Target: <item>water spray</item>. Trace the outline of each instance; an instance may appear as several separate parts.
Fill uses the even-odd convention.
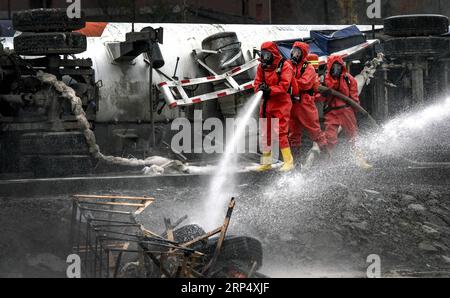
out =
[[[377,122],[362,106],[347,96],[335,90],[323,86],[319,86],[318,90],[320,93],[327,92],[331,92],[332,95],[339,98],[366,117],[370,122],[374,128],[383,130],[383,134],[390,135],[389,131],[399,131],[399,128],[405,130],[411,129],[413,127],[423,127],[433,119],[437,120],[445,118],[450,110],[450,99],[448,99],[444,102],[444,106],[437,105],[429,107],[421,111],[416,114],[406,118],[399,118],[390,122],[382,127]],[[426,167],[450,167],[450,162],[420,162],[409,159],[405,157],[402,157],[403,160],[412,165]],[[399,137],[397,135],[392,137]]]
[[[211,180],[209,185],[209,189],[205,198],[204,197],[205,203],[204,208],[206,216],[203,220],[205,221],[204,225],[208,228],[216,226],[223,216],[222,213],[229,199],[234,196],[236,185],[234,177],[237,167],[238,160],[235,152],[239,140],[241,140],[245,135],[246,128],[250,119],[259,105],[263,95],[264,94],[260,91],[250,98],[237,117],[237,124],[233,135],[227,142],[225,151],[218,165],[217,170]]]
[[[367,135],[367,142],[366,146],[372,151],[378,151],[379,150],[385,153],[387,149],[394,150],[398,147],[403,148],[408,136],[410,136],[418,131],[422,131],[435,123],[441,122],[450,117],[450,98],[448,98],[443,101],[445,102],[432,105],[416,112],[405,115],[402,115],[381,126],[377,124],[377,133]],[[444,168],[450,167],[450,162],[418,162],[402,156],[401,159],[413,166],[425,167]]]

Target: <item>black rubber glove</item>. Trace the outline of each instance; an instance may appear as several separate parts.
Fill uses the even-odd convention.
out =
[[[332,91],[331,89],[327,89],[327,90],[321,92],[322,96],[327,97],[327,98],[332,96]]]
[[[263,83],[259,85],[258,91],[262,91],[263,92],[263,96],[266,100],[269,99],[271,91],[269,86],[265,83]]]

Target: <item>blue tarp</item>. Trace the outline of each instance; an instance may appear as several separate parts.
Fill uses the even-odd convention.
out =
[[[365,42],[367,37],[354,25],[337,31],[311,31],[311,38],[304,39],[286,40],[277,42],[278,47],[282,56],[286,59],[290,59],[290,52],[294,43],[297,41],[307,42],[310,46],[311,52],[320,56],[328,56],[336,52]]]
[[[315,31],[311,31],[311,37],[314,41],[314,42],[321,50],[329,55],[336,52],[352,47],[365,42],[367,40],[364,34],[360,31],[356,25],[354,25],[334,32],[330,34],[327,32]]]
[[[15,31],[12,26],[12,21],[8,20],[0,20],[0,37],[14,37]]]

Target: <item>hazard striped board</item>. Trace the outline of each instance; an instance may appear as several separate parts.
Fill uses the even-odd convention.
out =
[[[258,59],[253,59],[247,63],[232,69],[220,75],[211,76],[200,78],[166,81],[158,84],[158,89],[164,97],[169,107],[174,108],[178,106],[185,106],[194,104],[239,93],[253,88],[253,80],[239,85],[233,77],[248,71],[258,66],[259,62]],[[201,95],[197,95],[193,97],[189,97],[183,88],[185,87],[209,83],[218,82],[220,81],[226,81],[228,84],[228,88]],[[178,97],[174,97],[176,93]]]

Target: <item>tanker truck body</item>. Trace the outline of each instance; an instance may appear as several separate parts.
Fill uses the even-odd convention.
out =
[[[1,149],[2,162],[1,173],[5,177],[70,176],[105,171],[116,171],[117,168],[99,166],[97,161],[91,157],[71,111],[65,104],[53,106],[50,97],[59,98],[58,94],[41,90],[40,84],[33,79],[35,72],[39,70],[56,73],[58,78],[73,89],[82,100],[84,109],[101,150],[115,156],[144,158],[152,154],[175,157],[168,145],[173,134],[170,128],[171,120],[182,117],[192,120],[194,110],[202,110],[204,120],[208,117],[233,117],[253,92],[247,88],[254,78],[257,62],[257,50],[265,40],[279,41],[280,48],[296,40],[312,41],[311,32],[318,32],[333,39],[333,33],[348,26],[256,25],[163,24],[107,23],[99,36],[87,36],[86,45],[76,52],[28,54],[28,50],[17,39],[28,33],[15,32],[14,37],[5,37],[3,43],[1,68],[2,94],[0,122],[2,130]],[[378,40],[362,40],[349,38],[334,52],[345,57],[353,73],[359,73],[376,55],[376,51],[381,51]],[[142,47],[144,37],[141,33],[149,30],[160,35],[160,39],[148,43],[153,49]],[[373,94],[365,105],[371,107],[383,105],[388,99],[374,99]],[[376,87],[366,89],[372,94],[385,89],[385,77]],[[379,33],[380,27],[356,26],[361,31]],[[359,82],[366,85],[374,75],[374,70]],[[320,61],[323,65],[331,52],[322,52]],[[164,93],[163,85],[175,86],[174,90]],[[29,107],[39,102],[46,102],[34,110]],[[233,75],[234,70],[246,66],[237,76]],[[441,58],[449,53],[444,50],[439,53]],[[188,81],[197,79],[199,83],[193,84]],[[32,114],[39,110],[39,118]],[[222,90],[235,90],[228,93]],[[448,84],[448,66],[446,70]],[[205,83],[209,78],[213,82]]]

